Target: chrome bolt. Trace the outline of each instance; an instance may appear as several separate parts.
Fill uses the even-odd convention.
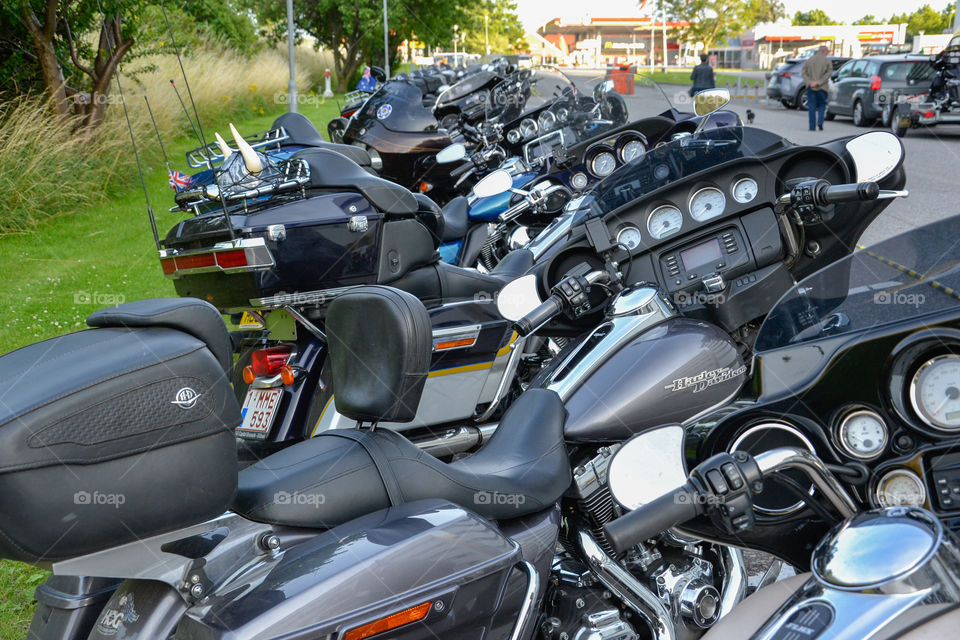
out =
[[[202,597],[205,591],[205,590],[202,584],[195,584],[191,587],[190,592],[193,597],[198,598]]]
[[[197,584],[200,582],[200,578],[199,574],[192,574],[189,579],[191,584]]]
[[[445,606],[444,602],[441,600],[437,600],[434,605],[434,609],[439,612],[444,610]]]
[[[575,602],[575,604],[576,608],[580,609],[584,608],[586,604],[584,600],[582,598],[578,598]]]
[[[268,533],[262,535],[259,540],[258,543],[261,548],[265,550],[277,550],[280,546],[280,540],[278,536],[274,534]]]

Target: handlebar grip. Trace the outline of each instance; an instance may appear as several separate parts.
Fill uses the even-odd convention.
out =
[[[877,182],[862,182],[864,183],[845,184],[825,187],[821,192],[821,196],[823,204],[831,204],[872,200],[877,199],[880,190]]]
[[[688,521],[704,513],[704,507],[697,498],[698,494],[693,485],[689,482],[673,491],[645,504],[604,526],[604,531],[607,539],[618,554],[645,540],[661,533],[680,523]]]
[[[525,316],[514,323],[514,327],[520,336],[527,336],[541,326],[547,322],[562,311],[563,306],[561,298],[556,295],[551,295],[548,299]]]
[[[474,166],[473,162],[469,161],[456,168],[450,171],[450,177],[458,177],[463,174],[470,170]]]

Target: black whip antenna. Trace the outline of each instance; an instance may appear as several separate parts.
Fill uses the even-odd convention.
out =
[[[169,79],[172,86],[191,127],[199,143],[204,146],[204,141],[197,129],[189,112],[173,79]],[[202,146],[202,154],[205,159],[207,158],[206,147]]]
[[[170,165],[160,133],[149,103],[148,97],[144,94],[144,98],[149,115],[158,140],[159,145],[164,159],[164,162],[168,170],[168,173],[172,171]]]

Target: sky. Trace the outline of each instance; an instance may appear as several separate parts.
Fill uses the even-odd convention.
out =
[[[851,22],[869,13],[884,18],[895,13],[910,13],[924,4],[929,4],[939,11],[948,4],[948,0],[847,0],[841,3],[825,0],[784,0],[787,15],[792,16],[797,10],[804,11],[818,7],[824,9],[831,18],[841,22]],[[546,22],[556,17],[563,17],[572,21],[579,18],[585,14],[584,7],[591,4],[580,0],[517,0],[519,16],[528,30],[535,30]],[[650,6],[657,0],[649,0],[643,14],[638,9],[639,3],[635,0],[603,0],[592,4],[593,10],[589,13],[594,17],[629,17],[640,15],[649,15]]]

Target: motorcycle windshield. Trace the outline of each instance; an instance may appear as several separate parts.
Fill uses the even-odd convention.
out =
[[[438,96],[437,105],[444,105],[456,101],[477,91],[495,79],[497,75],[490,71],[483,70],[468,76],[446,89]]]
[[[776,134],[757,128],[732,126],[705,130],[693,135],[679,138],[650,150],[644,155],[620,167],[596,185],[580,202],[577,208],[578,222],[609,213],[632,202],[654,190],[698,172],[735,159],[763,156],[792,144],[786,139]]]
[[[560,72],[547,68],[521,69],[492,88],[487,116],[488,119],[496,118],[503,123],[510,123],[525,114],[540,108],[575,90],[572,82]]]
[[[754,349],[760,352],[843,334],[851,334],[956,308],[960,300],[960,243],[955,234],[960,215],[927,225],[860,250],[803,279],[778,301],[762,325]]]
[[[415,133],[435,129],[437,124],[432,111],[423,105],[421,90],[406,81],[393,80],[384,84],[366,101],[356,115],[357,119],[376,119],[387,129],[397,132]]]

